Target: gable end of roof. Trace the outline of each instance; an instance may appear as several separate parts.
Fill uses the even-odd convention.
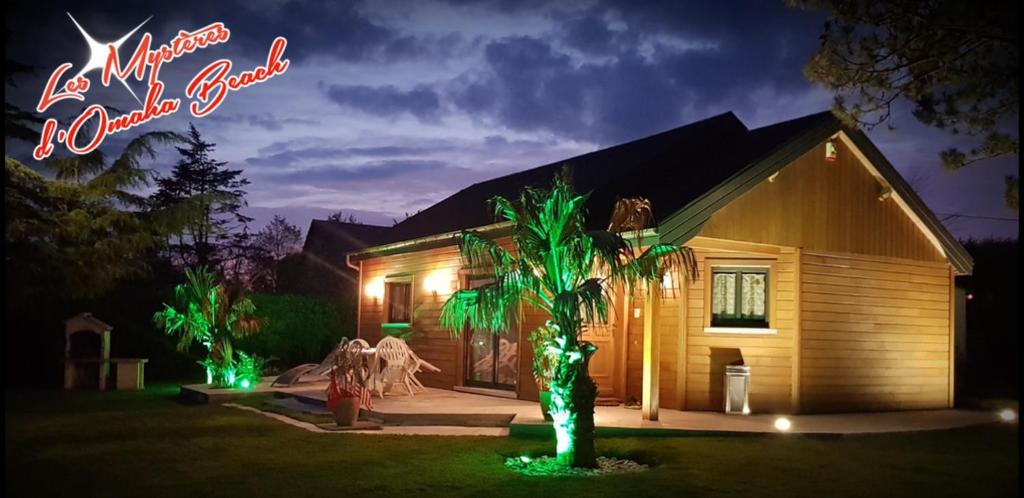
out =
[[[694,237],[715,212],[782,169],[820,143],[841,132],[850,139],[854,146],[862,152],[866,159],[892,187],[895,192],[924,226],[922,227],[938,244],[958,275],[970,275],[973,270],[973,259],[967,251],[937,218],[906,181],[863,132],[843,127],[838,120],[833,118],[823,120],[761,159],[755,161],[700,197],[663,220],[658,229],[661,242],[682,245]]]

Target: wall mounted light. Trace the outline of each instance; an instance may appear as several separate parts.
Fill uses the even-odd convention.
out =
[[[829,162],[833,162],[837,161],[838,155],[836,145],[833,140],[830,140],[825,143],[825,160]]]
[[[442,270],[437,270],[425,276],[423,286],[425,291],[429,292],[434,296],[450,294],[451,290],[453,277],[450,271]]]
[[[364,290],[366,297],[373,299],[375,304],[383,299],[385,286],[383,277],[376,277],[369,280],[369,281],[365,286],[365,290]]]

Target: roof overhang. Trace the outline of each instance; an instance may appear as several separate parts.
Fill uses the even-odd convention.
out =
[[[506,221],[478,227],[454,231],[376,246],[348,253],[349,262],[354,262],[379,257],[425,250],[449,246],[457,243],[457,236],[464,231],[476,231],[492,237],[500,237],[512,234],[512,223]],[[624,238],[633,241],[639,238],[641,247],[659,242],[660,238],[655,228],[649,228],[640,231],[639,233],[632,231],[621,233]]]
[[[957,275],[968,275],[972,273],[974,263],[973,259],[967,251],[935,215],[893,166],[863,132],[856,130],[842,130],[837,133],[838,138],[847,146],[880,182],[892,188],[892,196],[896,202],[932,243],[947,259],[956,271]]]
[[[512,222],[500,222],[492,224],[461,230],[451,231],[433,235],[375,246],[352,252],[348,254],[350,261],[359,261],[372,258],[424,250],[438,248],[457,244],[456,236],[464,231],[475,231],[487,234],[494,237],[499,237],[511,233]]]

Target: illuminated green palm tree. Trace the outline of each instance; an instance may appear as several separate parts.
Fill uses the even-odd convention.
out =
[[[178,351],[185,351],[195,342],[202,344],[208,351],[208,357],[201,363],[207,368],[208,382],[221,387],[232,387],[239,381],[243,387],[248,387],[258,382],[258,365],[253,365],[254,357],[240,352],[236,357],[232,343],[232,338],[239,338],[255,333],[259,330],[259,319],[255,317],[255,306],[249,298],[245,296],[243,287],[235,285],[226,286],[217,282],[213,273],[202,267],[196,270],[185,269],[187,283],[175,286],[175,306],[164,304],[164,309],[154,315],[156,326],[171,335],[178,334]]]
[[[556,336],[548,348],[559,357],[551,386],[557,460],[564,465],[578,467],[596,467],[593,419],[597,388],[588,373],[588,364],[597,347],[581,338],[584,323],[607,322],[610,292],[619,284],[630,293],[636,284],[645,282],[659,285],[667,268],[678,266],[692,276],[697,267],[689,248],[655,243],[641,252],[622,234],[627,231],[635,232],[634,240],[640,242],[640,232],[652,222],[650,203],[642,199],[624,199],[617,202],[608,230],[586,230],[585,205],[588,195],[575,195],[566,178],[558,176],[550,189],[525,188],[516,203],[500,196],[492,199],[497,217],[511,223],[513,252],[477,232],[464,230],[458,237],[461,252],[468,266],[478,270],[485,269],[493,275],[493,283],[478,288],[457,291],[445,303],[440,316],[440,325],[455,334],[461,333],[465,326],[493,331],[506,329],[522,304],[538,307],[551,317],[546,326],[555,328]]]

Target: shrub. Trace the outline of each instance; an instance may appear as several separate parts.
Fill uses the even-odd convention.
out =
[[[260,334],[248,337],[241,341],[239,347],[271,360],[269,367],[280,371],[302,363],[318,363],[344,338],[355,337],[355,304],[337,299],[332,299],[283,294],[258,294],[251,297],[262,320]]]

